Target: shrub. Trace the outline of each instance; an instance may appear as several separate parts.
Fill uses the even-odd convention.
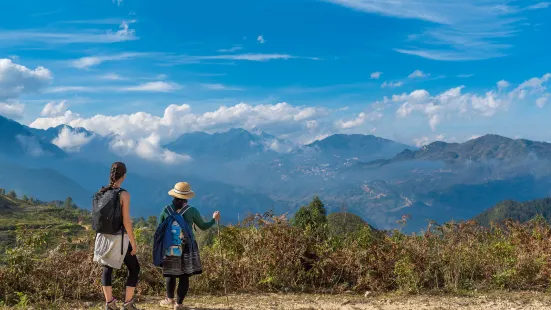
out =
[[[537,220],[522,224],[508,222],[486,228],[472,222],[450,223],[440,226],[432,222],[424,234],[405,235],[399,231],[377,231],[366,225],[352,232],[319,239],[310,226],[303,228],[292,224],[283,216],[268,214],[250,217],[237,226],[222,227],[220,238],[214,228],[201,250],[204,273],[191,279],[191,293],[221,294],[226,274],[228,292],[303,292],[336,293],[347,291],[362,293],[367,290],[378,292],[399,291],[405,293],[417,293],[430,291],[457,292],[503,289],[512,290],[546,290],[550,288],[551,268],[551,229],[546,222]],[[5,266],[0,267],[0,295],[4,304],[11,305],[68,299],[101,299],[100,275],[102,269],[92,261],[94,234],[91,230],[87,237],[71,243],[67,241],[52,249],[47,247],[50,236],[44,231],[30,231],[20,227],[17,231],[16,246],[6,252]],[[139,257],[142,268],[137,293],[143,295],[164,295],[164,284],[161,271],[152,265],[151,248],[153,228],[143,227],[136,230]],[[124,267],[114,273],[114,291],[121,296],[127,271]]]

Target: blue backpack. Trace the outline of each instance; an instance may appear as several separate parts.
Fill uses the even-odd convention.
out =
[[[165,209],[169,216],[157,227],[154,237],[153,252],[153,262],[156,267],[161,267],[165,256],[166,249],[173,245],[173,239],[171,230],[172,228],[172,224],[175,220],[180,226],[185,235],[186,239],[191,241],[191,244],[194,244],[194,239],[192,231],[188,223],[184,219],[182,215],[176,212],[172,206],[167,206]],[[189,209],[189,206],[184,207]],[[185,211],[188,209],[184,209],[184,213]]]

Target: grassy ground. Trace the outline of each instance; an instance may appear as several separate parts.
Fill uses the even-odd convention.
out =
[[[192,296],[186,300],[186,305],[192,309],[202,310],[215,309],[264,309],[277,310],[282,309],[299,310],[329,309],[352,310],[450,310],[458,309],[479,310],[538,310],[551,309],[551,297],[543,293],[523,292],[519,293],[497,292],[492,294],[467,296],[433,295],[407,296],[399,295],[360,296],[356,295],[312,295],[308,294],[302,295],[278,294],[246,295],[232,295],[228,296],[229,308],[226,302],[226,298],[213,296]],[[28,309],[99,309],[103,306],[102,302],[90,302],[78,301],[36,305],[32,307],[21,307]],[[159,297],[139,297],[139,308],[144,310],[165,309],[158,306]]]

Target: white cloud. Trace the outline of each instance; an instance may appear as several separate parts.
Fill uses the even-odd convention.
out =
[[[266,41],[263,36],[264,35],[260,35],[257,37],[257,41],[261,44],[264,44]]]
[[[57,104],[53,101],[46,104],[41,112],[41,116],[52,117],[63,116],[67,109],[66,101],[64,100]]]
[[[399,87],[403,85],[403,82],[389,82],[385,81],[381,86],[383,88],[395,88]]]
[[[73,131],[67,127],[63,127],[58,136],[51,142],[63,150],[70,152],[78,152],[82,146],[90,142],[92,138],[91,136],[87,136],[86,133]]]
[[[214,111],[197,114],[191,113],[191,107],[185,104],[168,106],[161,117],[142,112],[112,116],[98,115],[89,118],[85,118],[69,110],[60,116],[39,118],[32,122],[31,127],[44,129],[64,124],[74,127],[82,127],[104,136],[116,133],[117,138],[110,147],[119,152],[132,152],[144,158],[161,160],[167,162],[181,158],[176,155],[165,151],[159,146],[170,141],[187,132],[200,131],[219,131],[237,127],[252,130],[260,129],[277,134],[302,134],[307,129],[317,130],[312,122],[328,115],[324,108],[310,107],[299,107],[284,103],[280,103],[272,105],[252,105],[242,103],[232,106],[222,106]]]
[[[471,93],[463,93],[463,86],[449,89],[437,95],[433,96],[424,90],[417,90],[409,94],[393,95],[392,102],[401,103],[400,107],[396,110],[396,116],[400,118],[404,118],[412,115],[415,111],[424,114],[427,118],[430,126],[434,132],[439,124],[446,118],[466,116],[478,116],[490,117],[501,111],[507,110],[510,105],[519,100],[526,100],[529,98],[533,98],[538,106],[543,106],[546,102],[548,96],[546,83],[551,79],[551,74],[546,74],[540,78],[532,78],[521,84],[513,90],[507,93],[499,92],[495,90],[488,91],[482,95]],[[501,87],[505,84],[501,82]]]
[[[411,73],[408,77],[409,78],[421,78],[426,77],[430,74],[426,74],[424,73],[420,70],[415,70],[415,71]]]
[[[318,126],[318,122],[315,120],[310,120],[306,122],[306,125],[307,129],[316,129]]]
[[[226,86],[222,84],[202,84],[202,87],[210,90],[229,91],[240,91],[244,89],[233,87]]]
[[[551,73],[546,73],[540,78],[535,77],[528,80],[522,83],[509,94],[512,98],[524,99],[529,96],[540,94],[546,92],[547,88],[546,84],[551,80]]]
[[[365,122],[365,117],[366,119],[365,113],[361,112],[355,119],[347,121],[339,120],[337,123],[337,127],[341,129],[348,129],[357,127],[361,125]]]
[[[135,35],[135,30],[131,29],[129,24],[134,21],[123,21],[115,33],[111,30],[105,31],[94,29],[85,29],[80,32],[47,32],[35,29],[14,30],[0,31],[0,42],[5,45],[14,45],[29,43],[34,43],[38,42],[52,44],[71,44],[94,43],[112,43],[136,40],[140,38]]]
[[[372,79],[379,79],[380,77],[383,73],[381,72],[373,72],[373,74],[372,72],[370,76],[371,78]]]
[[[504,56],[511,45],[504,42],[508,38],[518,35],[521,27],[518,20],[531,18],[517,2],[498,0],[465,0],[461,1],[451,0],[428,0],[422,1],[400,0],[323,0],[368,13],[373,13],[397,18],[414,19],[428,22],[423,32],[411,35],[407,44],[408,48],[395,48],[397,52],[438,60],[465,60],[484,59]],[[547,7],[547,5],[539,3],[531,7],[538,8]]]
[[[244,49],[243,46],[239,45],[234,45],[234,46],[228,49],[221,49],[217,50],[218,52],[223,53],[229,53],[238,51]]]
[[[56,93],[75,92],[94,92],[101,91],[101,89],[99,88],[90,87],[86,86],[59,86],[55,87],[49,88],[44,92],[51,93]]]
[[[539,108],[543,108],[547,102],[551,94],[546,94],[545,96],[541,97],[536,100],[536,104]]]
[[[156,134],[151,134],[150,136],[144,139],[139,140],[136,146],[135,150],[137,153],[137,155],[148,160],[159,161],[169,164],[174,164],[183,163],[192,159],[189,155],[181,154],[176,153],[166,149],[160,147],[160,137]]]
[[[124,78],[121,76],[115,73],[109,73],[100,76],[100,79],[116,81],[119,80],[126,80],[126,78]]]
[[[113,3],[120,7],[122,6],[124,0],[112,0]]]
[[[430,142],[429,138],[425,136],[424,137],[418,138],[413,139],[413,141],[417,147],[421,147],[429,144]]]
[[[94,56],[89,56],[70,61],[70,66],[81,69],[87,69],[91,67],[96,66],[108,61],[115,61],[126,60],[134,58],[152,55],[152,53],[143,53],[128,52],[124,53],[116,54],[112,55]]]
[[[474,76],[474,74],[459,74],[455,77],[462,78],[468,78]]]
[[[550,7],[551,5],[551,3],[549,2],[539,2],[539,3],[532,5],[526,8],[529,9],[546,9]]]
[[[161,81],[158,81],[154,82],[150,82],[142,84],[136,86],[132,86],[123,88],[124,90],[131,91],[155,92],[169,92],[180,89],[181,88],[178,84]]]
[[[499,89],[505,89],[509,87],[510,85],[510,83],[504,80],[502,80],[498,82],[497,85]]]
[[[309,57],[295,56],[287,54],[274,54],[252,53],[247,53],[243,54],[233,54],[211,55],[204,55],[192,56],[186,55],[174,56],[166,57],[167,63],[163,65],[174,65],[187,64],[200,63],[203,61],[222,60],[229,61],[247,61],[262,62],[276,60],[302,59],[318,61],[322,59],[315,57]]]
[[[24,66],[13,63],[11,59],[0,59],[0,100],[4,100],[18,97],[19,96],[24,93],[31,93],[39,91],[49,83],[52,79],[52,73],[47,69],[40,66],[33,70],[30,69]]]
[[[0,102],[0,115],[1,115],[8,118],[15,119],[20,119],[23,117],[24,111],[24,105],[19,103],[13,103],[11,104]]]
[[[286,54],[254,54],[248,53],[250,54],[226,55],[202,56],[195,56],[191,58],[202,60],[236,60],[257,61],[281,60],[286,60],[300,57],[293,56]]]
[[[78,93],[81,92],[85,93],[110,92],[169,92],[177,90],[182,88],[182,86],[176,83],[163,81],[155,81],[153,82],[149,82],[136,85],[131,85],[113,86],[109,85],[87,86],[60,86],[49,88],[44,92],[51,93],[61,93],[74,92]]]

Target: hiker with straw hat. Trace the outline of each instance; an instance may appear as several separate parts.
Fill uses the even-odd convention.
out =
[[[177,309],[185,309],[182,304],[189,288],[189,277],[195,275],[202,273],[202,268],[198,246],[191,228],[194,224],[202,230],[207,230],[216,224],[220,219],[220,215],[219,211],[214,212],[212,220],[205,222],[198,210],[188,205],[188,200],[193,198],[195,194],[187,182],[179,182],[167,193],[173,197],[172,203],[164,208],[159,217],[159,229],[163,224],[167,226],[166,232],[170,232],[169,239],[172,241],[170,246],[167,246],[161,263],[166,285],[166,298],[160,302],[161,306]],[[177,277],[179,279],[177,297],[176,302],[174,301]],[[164,223],[165,220],[170,221],[173,219],[171,223]]]

